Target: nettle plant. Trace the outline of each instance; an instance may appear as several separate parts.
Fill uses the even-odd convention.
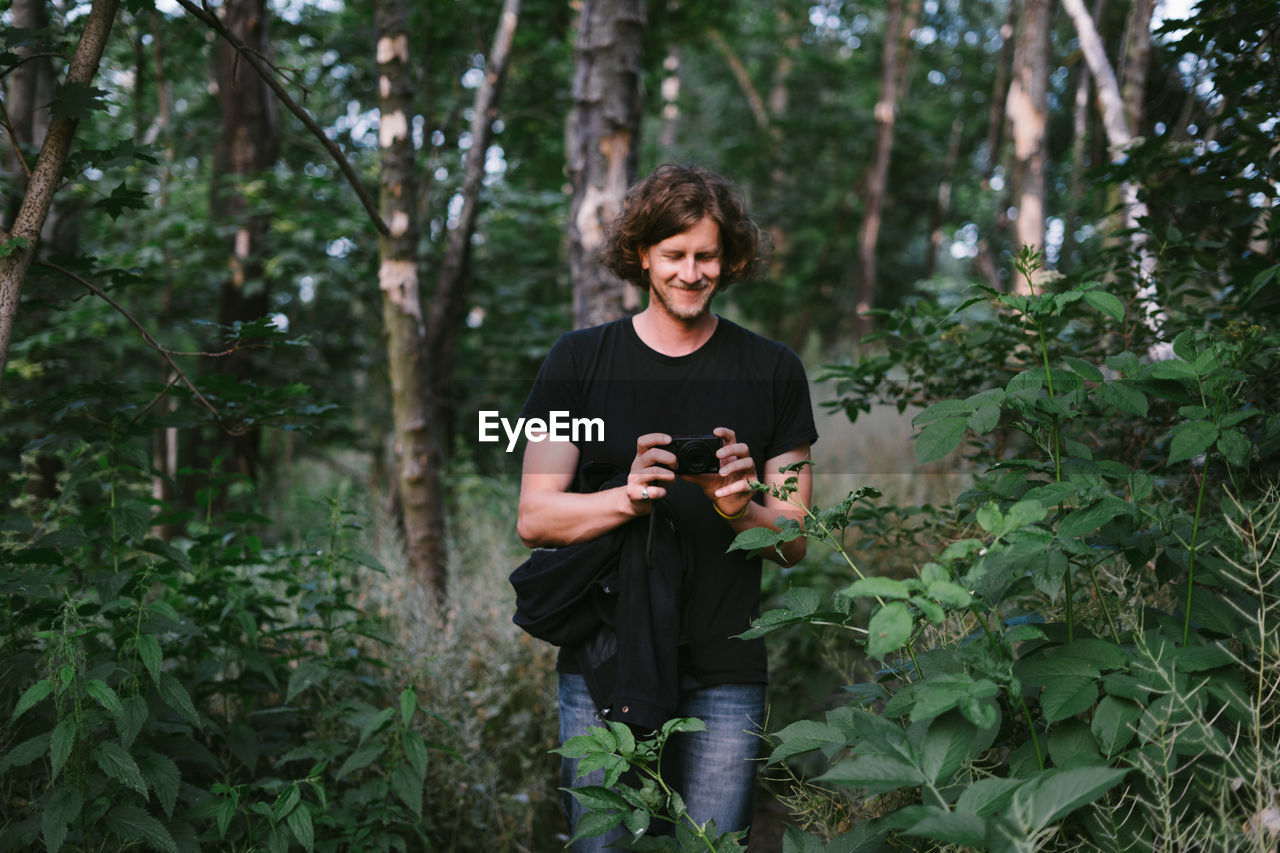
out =
[[[214,511],[219,493],[237,488],[236,478],[205,471],[202,518],[186,513],[155,516],[149,491],[150,461],[142,443],[121,433],[97,442],[57,435],[41,446],[65,465],[55,500],[21,497],[21,482],[7,486],[8,509],[0,519],[0,586],[7,603],[0,624],[0,842],[3,849],[90,850],[140,846],[159,851],[248,850],[420,849],[427,845],[423,783],[431,750],[447,749],[424,738],[429,716],[412,689],[383,678],[392,638],[358,608],[357,566],[371,563],[355,545],[352,515],[331,500],[325,538],[298,552],[267,548],[256,534],[269,520],[250,512]],[[174,525],[184,533],[170,543],[151,536],[151,524]]]
[[[844,532],[865,519],[859,508],[879,495],[860,489],[832,508],[806,507],[804,521],[741,533],[733,547],[758,551],[804,535],[842,554],[853,581],[829,597],[814,589],[793,589],[744,636],[758,636],[801,624],[839,631],[883,664],[876,681],[847,687],[850,703],[776,731],[768,761],[817,769],[804,785],[843,790],[867,799],[872,817],[843,832],[826,824],[788,830],[784,851],[968,848],[1015,851],[1096,846],[1106,850],[1271,849],[1276,842],[1275,797],[1280,787],[1280,747],[1273,701],[1280,686],[1280,550],[1280,494],[1250,477],[1259,448],[1271,453],[1280,429],[1277,413],[1256,406],[1257,390],[1275,368],[1280,345],[1259,328],[1237,323],[1219,333],[1188,329],[1175,336],[1171,356],[1157,361],[1129,351],[1107,355],[1085,331],[1125,320],[1125,304],[1092,281],[1053,293],[1005,294],[982,288],[980,300],[998,305],[996,324],[1017,317],[1024,345],[1001,351],[1027,360],[1008,367],[1008,378],[960,399],[936,401],[916,416],[918,461],[941,459],[965,443],[969,457],[987,464],[958,504],[955,525],[938,529],[939,545],[913,576],[892,578],[864,575],[844,546]],[[1029,283],[1039,263],[1038,254],[1024,250],[1017,262]],[[957,327],[935,325],[930,358]],[[794,500],[795,472],[776,496]]]

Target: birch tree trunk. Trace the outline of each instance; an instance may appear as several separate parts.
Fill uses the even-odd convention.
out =
[[[640,124],[641,62],[646,17],[643,0],[583,0],[580,18],[572,107],[567,126],[567,158],[572,190],[568,228],[570,273],[573,282],[574,324],[579,328],[598,324],[635,312],[640,306],[640,293],[600,266],[597,257],[609,223],[621,212],[627,189],[635,177]]]
[[[1045,232],[1045,173],[1048,112],[1049,32],[1051,21],[1050,0],[1024,0],[1006,110],[1010,122],[1014,160],[1012,180],[1016,202],[1015,244],[1044,248]],[[1013,290],[1025,293],[1029,290],[1027,281],[1015,275]]]
[[[0,233],[0,247],[7,251],[0,259],[0,386],[13,334],[22,286],[38,245],[41,231],[49,214],[75,134],[77,120],[69,116],[62,116],[50,123],[20,206],[9,231]],[[119,0],[95,0],[85,19],[85,24],[66,77],[67,85],[88,86],[95,75],[119,6]]]
[[[409,62],[409,18],[406,0],[376,0],[375,17],[380,159],[379,182],[379,214],[390,232],[379,237],[379,277],[391,388],[397,483],[408,566],[412,575],[427,588],[443,596],[446,584],[443,500],[439,477],[444,462],[438,438],[432,430],[433,418],[429,400],[430,387],[425,342],[426,328],[422,310],[417,253],[417,181],[411,127],[413,82]]]

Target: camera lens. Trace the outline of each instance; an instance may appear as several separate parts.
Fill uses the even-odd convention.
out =
[[[714,450],[701,441],[694,441],[684,447],[679,457],[679,468],[681,472],[696,474],[711,472],[716,469],[716,459]]]

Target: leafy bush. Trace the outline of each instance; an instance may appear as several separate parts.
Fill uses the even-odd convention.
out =
[[[1093,846],[1108,850],[1238,849],[1242,826],[1254,850],[1275,845],[1274,798],[1280,787],[1280,749],[1271,702],[1280,678],[1269,663],[1280,650],[1275,614],[1280,604],[1280,495],[1270,478],[1280,429],[1268,384],[1280,358],[1280,334],[1237,321],[1216,329],[1183,321],[1167,359],[1108,349],[1120,341],[1150,339],[1125,327],[1126,305],[1095,282],[1062,282],[1057,291],[1017,295],[989,291],[947,316],[889,320],[888,327],[922,332],[898,357],[847,368],[846,408],[858,412],[874,397],[923,403],[916,455],[924,463],[960,448],[984,469],[948,517],[934,516],[934,555],[905,578],[867,575],[844,548],[844,531],[866,524],[878,492],[861,488],[832,507],[809,506],[804,521],[745,531],[734,545],[764,550],[799,536],[825,542],[844,560],[850,579],[832,595],[798,586],[754,623],[750,637],[804,624],[837,631],[883,664],[875,680],[846,687],[851,703],[777,730],[769,762],[805,779],[795,799],[846,804],[845,790],[863,799],[850,829],[850,809],[811,809],[821,820],[787,831],[785,851],[960,847],[1014,851]],[[980,301],[992,307],[986,318],[962,328],[957,317]],[[1018,264],[1030,283],[1040,258],[1024,251]],[[890,367],[913,378],[906,383],[887,383]],[[944,388],[963,389],[960,399],[937,399]],[[791,499],[795,477],[775,493]],[[594,803],[623,813],[621,803]]]
[[[234,479],[206,474],[203,519],[152,513],[147,452],[121,428],[95,440],[67,434],[41,448],[63,464],[56,496],[48,500],[22,495],[23,480],[9,483],[0,549],[6,600],[0,645],[0,846],[8,850],[42,843],[48,851],[141,845],[166,852],[205,849],[421,849],[427,842],[424,784],[432,752],[450,749],[423,736],[431,721],[413,686],[394,685],[386,675],[390,638],[381,624],[357,609],[357,568],[373,563],[352,545],[356,528],[349,513],[332,501],[323,540],[296,551],[266,549],[256,532],[268,519],[247,511],[211,512],[218,492],[240,487]],[[185,535],[167,543],[148,534],[151,524],[178,525]]]

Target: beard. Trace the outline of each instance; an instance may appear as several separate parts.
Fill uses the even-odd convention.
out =
[[[655,284],[651,286],[652,299],[670,316],[678,320],[687,321],[696,320],[706,312],[717,289],[717,282],[705,280],[695,287],[682,287],[675,285],[665,285]],[[695,294],[697,298],[689,298]]]

